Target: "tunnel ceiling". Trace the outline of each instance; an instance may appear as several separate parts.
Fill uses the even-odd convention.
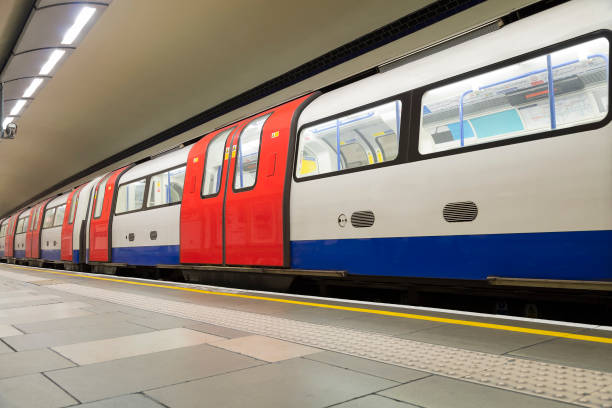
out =
[[[0,141],[0,214],[4,214],[57,183],[113,155],[220,103],[431,3],[427,0],[389,0],[381,3],[364,0],[316,0],[305,2],[278,0],[235,2],[189,0],[179,1],[114,0],[85,37],[29,105],[18,122],[19,127],[16,139]],[[186,140],[247,114],[329,84],[534,2],[530,0],[488,0],[458,14],[244,107],[123,160],[130,162]],[[3,0],[0,4],[0,65],[14,44],[33,2],[28,0]]]

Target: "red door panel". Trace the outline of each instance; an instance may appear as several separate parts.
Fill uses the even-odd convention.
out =
[[[31,250],[30,249],[31,258],[40,258],[40,239],[42,226],[43,222],[44,214],[47,204],[50,200],[50,198],[39,205],[37,209],[38,215],[37,221],[33,228],[30,244]]]
[[[237,126],[233,125],[207,135],[194,145],[188,158],[180,221],[180,262],[185,263],[223,264],[223,223],[222,225],[224,193],[227,176],[227,162],[229,158],[232,138],[236,132]],[[222,165],[218,170],[214,182],[214,187],[208,195],[203,188],[204,167],[207,161],[212,160],[211,155],[212,151],[207,155],[211,142],[219,137],[226,140],[222,153]],[[219,191],[214,194],[215,189]]]
[[[6,238],[5,253],[5,257],[14,257],[14,243],[16,227],[19,215],[25,210],[21,210],[15,214],[11,218],[11,223],[9,227],[10,231]]]
[[[127,168],[127,166],[113,172],[102,178],[96,187],[91,214],[89,242],[89,261],[110,262],[110,238],[109,234],[110,230],[110,217],[112,206],[115,187],[118,178]],[[97,202],[102,193],[104,191],[101,211],[96,213]]]
[[[310,96],[306,96],[245,120],[206,136],[192,147],[188,161],[185,187],[181,211],[181,262],[236,265],[285,266],[289,264],[288,253],[289,238],[285,236],[283,203],[289,142],[292,121],[297,110]],[[208,160],[206,155],[216,136],[235,126],[225,145],[222,175],[218,194],[210,197],[202,197],[203,172]],[[261,123],[258,119],[267,116],[262,128],[258,128],[260,145],[256,157],[252,150],[254,140],[252,130],[242,149],[239,138],[250,124]],[[256,174],[255,184],[251,186],[253,174]]]
[[[76,207],[78,204],[79,191],[84,187],[82,185],[71,192],[68,197],[66,205],[61,235],[61,260],[69,261],[73,261],[73,241],[74,219],[70,220],[70,216],[73,211],[76,212]],[[74,204],[74,211],[72,207],[73,200],[77,200]]]
[[[28,225],[26,231],[25,258],[32,258],[31,247],[33,232],[35,221],[36,223],[35,216],[40,205],[37,205],[32,208],[28,222]]]

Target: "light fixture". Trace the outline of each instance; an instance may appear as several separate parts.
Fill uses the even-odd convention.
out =
[[[14,116],[19,115],[19,114],[27,102],[27,101],[23,99],[19,99],[21,100],[18,100],[14,107],[12,109],[10,113],[11,116]]]
[[[38,73],[41,75],[48,75],[65,53],[65,51],[63,50],[54,50],[47,61],[41,68],[40,72]]]
[[[42,84],[43,80],[42,78],[34,78],[29,87],[24,91],[23,96],[24,98],[28,98],[32,96],[39,86]]]
[[[83,28],[95,13],[96,9],[91,7],[83,7],[83,8],[76,18],[74,23],[66,32],[63,38],[61,43],[64,45],[69,45],[73,43]]]
[[[14,118],[12,117],[6,117],[3,122],[2,124],[2,128],[5,129],[9,123],[13,122]]]

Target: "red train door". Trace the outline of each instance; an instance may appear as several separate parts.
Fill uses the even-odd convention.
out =
[[[100,262],[111,262],[110,223],[111,213],[116,182],[118,178],[127,168],[127,166],[110,173],[102,178],[96,187],[91,213],[89,243],[89,260]]]
[[[33,216],[36,222],[32,229],[32,233],[30,243],[30,250],[31,258],[40,258],[40,238],[44,215],[47,203],[51,200],[49,199],[42,203],[37,207],[36,212]]]
[[[70,193],[67,200],[61,235],[61,260],[69,261],[73,261],[73,240],[74,218],[78,201],[79,193],[83,186],[83,185],[77,188]]]
[[[194,145],[189,154],[182,202],[180,224],[180,262],[186,263],[223,264],[223,207],[225,184],[227,177],[227,168],[226,164],[229,158],[232,138],[238,129],[238,125],[233,125],[207,135]]]
[[[32,258],[31,250],[32,242],[33,231],[36,221],[36,216],[39,206],[37,205],[32,208],[30,216],[28,221],[28,225],[26,231],[26,239],[25,254],[25,258]]]
[[[14,257],[14,243],[16,227],[19,215],[24,211],[22,210],[17,213],[11,217],[11,222],[9,226],[9,232],[6,238],[5,249],[5,257]]]
[[[205,137],[194,146],[190,152],[186,177],[186,185],[181,211],[181,262],[232,265],[289,266],[289,242],[285,191],[287,164],[292,124],[297,111],[310,97],[306,96],[262,113]],[[221,166],[220,146],[224,146]]]

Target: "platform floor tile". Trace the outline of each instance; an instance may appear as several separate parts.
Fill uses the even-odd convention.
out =
[[[22,282],[33,282],[46,280],[49,278],[43,277],[39,277],[21,272],[23,271],[17,272],[13,272],[2,270],[0,270],[0,277]]]
[[[165,315],[155,314],[150,315],[152,316],[138,316],[130,317],[128,321],[142,326],[157,330],[161,330],[184,327],[193,324],[198,323],[192,320],[179,318]]]
[[[339,404],[331,406],[334,408],[422,408],[415,405],[410,404],[398,401],[388,398],[377,395],[370,395],[363,397],[352,400]]]
[[[30,375],[10,378],[0,380],[0,407],[7,408],[58,408],[73,405],[77,403],[74,399],[42,375],[40,374]]]
[[[131,335],[81,343],[52,347],[55,351],[80,365],[90,364],[142,355],[197,345],[225,340],[223,338],[196,331],[183,328],[165,330]]]
[[[38,333],[28,334],[24,334],[17,336],[4,338],[5,342],[18,351],[29,350],[72,344],[136,334],[150,332],[151,330],[144,327],[124,322],[119,322],[115,323],[104,323],[97,326],[89,327],[85,330],[81,327]]]
[[[302,358],[297,358],[208,378],[145,392],[158,401],[173,408],[198,408],[205,406],[220,408],[259,408],[280,407],[321,408],[391,387],[397,383],[379,378],[342,369]],[[205,399],[207,405],[202,405]]]
[[[390,335],[395,335],[414,332],[437,327],[446,326],[442,323],[422,320],[410,319],[389,316],[385,316],[362,314],[361,316],[352,318],[337,320],[334,325],[365,331],[370,331]]]
[[[425,408],[466,408],[485,407],[506,408],[526,407],[533,408],[568,408],[575,407],[575,405],[540,398],[462,381],[438,376],[432,376],[426,378],[383,391],[379,392],[380,395],[413,404]]]
[[[4,297],[5,296],[0,297],[0,305],[4,306],[5,305],[10,305],[15,303],[19,304],[20,303],[36,302],[43,301],[51,301],[55,300],[56,301],[60,299],[60,297],[56,295],[44,294],[37,294],[33,295],[24,294],[20,296]]]
[[[589,342],[567,339],[556,339],[514,351],[509,354],[531,359],[584,368],[609,372],[612,372],[612,352],[609,344]]]
[[[68,302],[61,303],[15,308],[0,310],[0,324],[16,324],[58,319],[70,317],[83,316],[92,314],[94,313],[80,308],[89,307],[89,305],[81,302]]]
[[[129,395],[121,396],[79,405],[78,408],[163,408],[162,405],[154,401],[149,397],[142,394],[131,394]]]
[[[199,331],[210,334],[227,338],[231,339],[241,337],[253,335],[250,333],[221,326],[205,323],[195,323],[184,326],[186,328]]]
[[[269,362],[277,362],[320,352],[320,349],[310,347],[294,343],[263,336],[255,335],[242,337],[217,342],[213,343],[214,346]]]
[[[121,312],[109,312],[92,315],[88,314],[87,316],[79,317],[72,317],[53,320],[19,324],[14,325],[16,328],[28,334],[38,333],[61,330],[66,330],[74,328],[83,328],[127,321],[131,316]]]
[[[20,335],[24,333],[20,331],[14,327],[10,325],[0,325],[0,338],[4,337]]]
[[[264,363],[254,359],[207,345],[200,345],[134,357],[54,371],[47,374],[50,378],[77,398],[83,402],[90,402],[120,395],[133,393],[238,370],[259,365]]]
[[[402,383],[412,381],[432,375],[431,374],[419,371],[366,359],[329,351],[325,351],[318,353],[309,355],[304,358],[320,362],[342,368],[375,376]]]
[[[41,350],[37,350],[0,354],[0,378],[6,378],[24,375],[69,367],[76,365],[54,352],[48,349]]]
[[[416,341],[436,344],[440,345],[493,354],[503,354],[524,347],[536,344],[552,338],[545,336],[525,333],[496,330],[492,330],[485,328],[456,325],[446,325],[410,333],[397,335],[400,337]]]

